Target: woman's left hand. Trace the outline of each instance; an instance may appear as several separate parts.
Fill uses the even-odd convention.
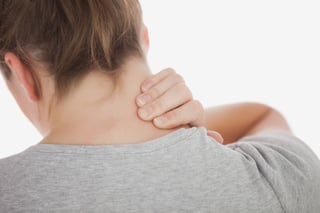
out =
[[[155,126],[162,129],[170,129],[185,125],[194,126],[203,126],[205,113],[203,106],[198,100],[194,100],[191,92],[185,83],[184,79],[172,69],[168,68],[148,78],[142,83],[141,88],[142,93],[136,97],[136,103],[138,106],[138,114],[141,119],[147,121],[152,121]],[[208,130],[207,134],[221,143],[223,143],[223,139],[219,132]]]
[[[198,126],[202,126],[204,122],[204,110],[200,102],[193,99],[192,93],[186,85],[184,79],[172,69],[170,68],[162,71],[152,76],[151,76],[142,83],[141,88],[142,93],[137,97],[136,102],[139,108],[138,111],[140,118],[146,121],[152,121],[156,127],[163,129],[169,129],[184,125]]]

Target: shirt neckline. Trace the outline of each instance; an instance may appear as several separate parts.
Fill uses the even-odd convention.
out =
[[[193,127],[189,129],[182,128],[161,137],[151,140],[140,143],[134,144],[123,144],[101,145],[72,145],[50,144],[37,144],[30,147],[25,151],[34,152],[52,153],[75,154],[95,154],[93,155],[102,154],[125,154],[148,153],[153,152],[161,149],[165,147],[171,146],[183,141],[194,134],[198,131],[204,127]]]

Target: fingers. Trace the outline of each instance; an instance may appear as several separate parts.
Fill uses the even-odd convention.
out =
[[[153,122],[156,127],[163,129],[169,129],[188,124],[198,126],[198,124],[204,123],[203,122],[204,116],[203,109],[202,105],[197,101],[192,100],[177,108],[166,113],[154,119]],[[191,120],[194,123],[190,123]]]
[[[144,120],[149,121],[153,120],[154,118],[163,114],[182,105],[191,100],[192,100],[192,95],[190,91],[184,83],[178,83],[168,90],[164,92],[164,94],[157,98],[153,98],[149,99],[154,101],[145,105],[144,105],[138,109],[138,113],[140,117]]]
[[[185,83],[182,77],[174,72],[172,69],[167,69],[153,77],[146,81],[146,85],[152,85],[149,89],[143,92],[143,94],[139,95],[137,98],[136,102],[139,107],[141,107],[155,100],[161,96],[167,91],[171,89],[173,87],[181,83]],[[145,86],[143,90],[147,88],[151,86]],[[189,88],[185,87],[187,91],[188,89]]]
[[[151,76],[142,83],[141,88],[142,94],[136,98],[136,103],[138,107],[138,116],[143,120],[148,121],[152,121],[157,128],[168,129],[188,124],[192,126],[202,126],[204,122],[204,110],[200,102],[194,101],[191,92],[185,83],[183,78],[172,69],[168,68],[155,75]]]
[[[219,133],[215,131],[208,130],[207,133],[207,135],[211,137],[217,141],[218,142],[222,144],[223,144],[224,140],[220,133]]]
[[[175,73],[175,72],[172,68],[168,68],[156,74],[151,76],[144,81],[143,82],[141,85],[141,91],[144,92],[148,91],[150,89],[161,81],[165,79],[170,75],[174,75]]]

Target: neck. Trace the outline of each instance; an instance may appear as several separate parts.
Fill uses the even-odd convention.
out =
[[[131,61],[123,69],[119,78],[115,83],[105,74],[101,72],[92,72],[81,81],[75,88],[71,90],[70,95],[54,107],[52,107],[50,115],[50,130],[48,134],[41,143],[77,145],[93,145],[138,143],[149,140],[168,134],[174,130],[161,130],[154,127],[152,123],[143,121],[137,116],[137,107],[135,103],[136,96],[141,93],[140,88],[141,83],[146,77],[152,75],[146,63],[139,61]]]

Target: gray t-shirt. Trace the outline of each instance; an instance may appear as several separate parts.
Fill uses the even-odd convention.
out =
[[[297,213],[320,213],[320,161],[312,151],[302,142],[298,139],[285,133],[275,132],[257,136],[248,137],[232,145],[226,146],[221,145],[207,136],[205,128],[192,128],[190,129],[180,129],[166,136],[140,144],[91,146],[77,146],[38,144],[31,147],[19,154],[0,160],[0,213],[7,213],[28,212],[32,213],[43,212],[120,212],[135,212],[139,213],[148,212],[190,212],[194,213],[209,212],[215,212],[276,213],[280,212]]]

